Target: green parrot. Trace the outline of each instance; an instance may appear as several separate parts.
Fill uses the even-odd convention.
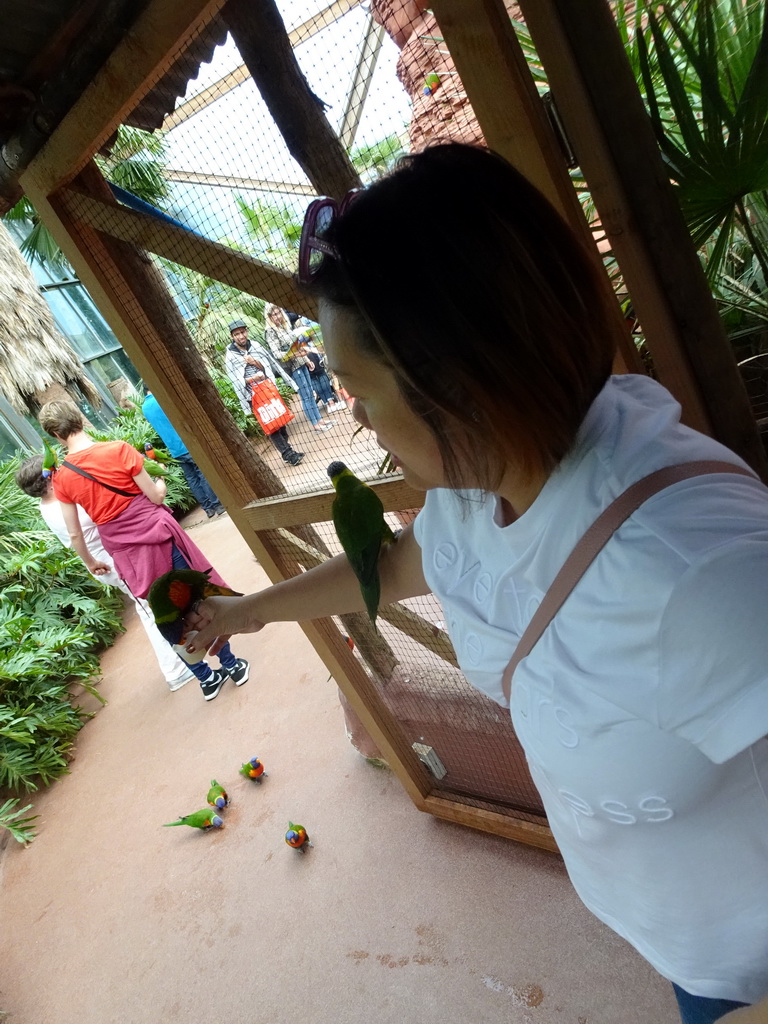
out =
[[[42,467],[42,476],[46,479],[50,478],[58,467],[58,460],[57,453],[45,437],[43,440],[44,447],[44,451]]]
[[[214,779],[212,779],[210,788],[207,795],[207,801],[210,806],[222,809],[228,805],[230,801],[226,792],[222,786]]]
[[[216,595],[243,596],[238,592],[210,582],[209,577],[211,570],[201,571],[190,569],[175,569],[160,576],[153,583],[149,591],[147,599],[160,632],[169,643],[176,644],[180,642],[184,627],[183,619],[197,601]]]
[[[168,476],[168,469],[155,460],[149,458],[145,458],[143,467],[151,477],[163,477]]]
[[[336,492],[332,507],[332,518],[338,538],[357,579],[370,618],[375,627],[380,597],[380,582],[378,564],[382,544],[394,543],[396,536],[385,521],[382,502],[372,488],[358,478],[340,460],[329,464],[327,471]]]
[[[210,808],[205,808],[184,816],[180,816],[179,820],[171,823],[167,823],[162,827],[171,827],[181,825],[186,825],[195,828],[206,830],[223,827],[223,819]]]

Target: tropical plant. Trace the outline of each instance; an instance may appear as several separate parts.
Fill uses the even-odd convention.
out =
[[[32,808],[30,804],[22,808],[16,808],[20,798],[9,798],[0,807],[0,827],[5,828],[20,844],[27,844],[35,838],[34,828],[30,825],[36,819],[37,815],[24,818],[20,816]]]
[[[265,200],[258,200],[253,204],[249,204],[239,195],[234,196],[248,237],[251,242],[255,254],[285,269],[295,267],[296,255],[302,228],[302,217],[288,206]]]
[[[0,464],[0,639],[0,788],[7,791],[32,790],[47,784],[68,770],[69,754],[76,735],[88,715],[72,703],[69,690],[74,682],[103,702],[92,681],[99,671],[98,652],[122,630],[122,598],[119,592],[100,584],[88,573],[80,559],[45,528],[35,500],[20,492],[13,477],[20,461],[18,457]],[[0,807],[0,822],[22,842],[31,838],[31,820],[19,817],[29,808],[16,809],[13,800]]]
[[[107,181],[119,186],[146,202],[163,209],[169,194],[169,184],[163,174],[166,163],[166,145],[162,132],[149,132],[125,125],[119,125],[117,137],[108,154],[96,157],[96,161]]]
[[[368,182],[386,173],[393,168],[399,158],[407,152],[407,137],[394,133],[372,143],[359,146],[350,152],[350,160],[364,181]]]
[[[728,269],[735,237],[741,235],[760,268],[763,290],[768,279],[768,23],[765,18],[765,3],[752,0],[701,0],[683,5],[657,4],[646,1],[638,5],[634,39],[648,110],[683,213],[697,250],[712,241],[705,251],[705,269],[711,282]]]

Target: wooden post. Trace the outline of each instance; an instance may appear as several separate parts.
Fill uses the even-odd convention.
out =
[[[497,0],[434,0],[432,8],[489,148],[501,154],[543,193],[571,226],[599,268],[607,301],[614,312],[614,334],[618,354],[617,371],[644,373],[641,360],[609,280],[568,172],[563,154],[549,122],[503,2]]]
[[[340,197],[360,184],[360,179],[323,111],[323,102],[311,90],[297,63],[283,22],[274,0],[229,0],[222,11],[222,15],[262,96],[290,151],[319,193]]]
[[[768,463],[728,341],[663,164],[652,129],[608,4],[603,0],[519,0],[521,8],[546,71],[560,113],[633,300],[658,376],[681,403],[685,422],[712,435],[742,457],[767,481]]]

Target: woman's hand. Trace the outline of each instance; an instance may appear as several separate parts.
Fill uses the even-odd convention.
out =
[[[266,624],[249,615],[245,598],[220,596],[208,598],[197,604],[184,618],[185,633],[194,630],[197,634],[187,642],[187,650],[191,653],[204,649],[210,649],[209,654],[216,655],[233,634],[260,631]]]
[[[111,566],[99,561],[94,561],[93,563],[87,566],[92,575],[97,576],[111,572]]]

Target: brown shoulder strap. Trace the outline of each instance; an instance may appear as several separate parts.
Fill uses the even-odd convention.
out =
[[[706,460],[685,463],[660,469],[641,479],[627,489],[604,510],[577,543],[550,586],[519,641],[511,659],[503,673],[502,686],[506,701],[510,700],[512,677],[519,662],[528,655],[549,624],[597,555],[613,534],[631,514],[651,496],[673,484],[699,475],[729,473],[756,478],[753,472],[732,463]]]

